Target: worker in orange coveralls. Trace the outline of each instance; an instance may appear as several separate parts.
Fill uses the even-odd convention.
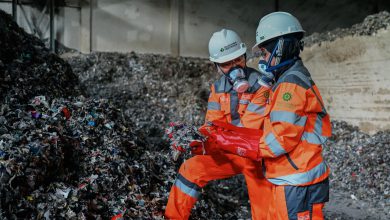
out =
[[[306,68],[299,57],[299,53],[303,48],[302,40],[304,32],[299,21],[289,13],[283,12],[274,12],[263,17],[260,21],[256,33],[256,44],[252,49],[262,57],[259,63],[259,71],[271,78],[275,78],[266,107],[265,114],[263,134],[249,131],[218,122],[213,123],[217,132],[211,132],[210,137],[216,140],[216,146],[224,150],[256,161],[263,160],[264,176],[273,184],[269,220],[317,220],[324,219],[323,212],[324,203],[329,200],[329,169],[322,156],[322,147],[327,138],[331,136],[331,125],[329,116],[326,111],[319,91]]]
[[[234,31],[224,29],[214,33],[209,42],[210,61],[214,62],[217,69],[221,76],[211,87],[206,116],[206,123],[200,130],[203,134],[207,127],[207,122],[217,120],[228,123],[234,127],[246,127],[254,129],[260,129],[263,125],[264,106],[269,94],[269,88],[261,85],[262,77],[256,70],[246,66],[246,52],[247,48],[240,38]],[[246,181],[251,207],[252,219],[266,219],[268,213],[269,205],[268,199],[271,194],[271,185],[263,176],[261,170],[261,162],[255,161],[232,154],[216,150],[216,146],[209,141],[205,143],[195,141],[189,145],[194,147],[193,153],[199,154],[187,160],[181,165],[177,179],[171,189],[165,213],[165,217],[169,219],[188,219],[192,209],[201,193],[201,189],[210,181],[219,179],[228,178],[238,174],[243,174]],[[204,147],[206,154],[200,149]]]

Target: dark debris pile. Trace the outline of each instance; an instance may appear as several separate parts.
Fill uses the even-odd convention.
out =
[[[49,95],[53,97],[64,97],[80,95],[81,93],[77,76],[73,74],[70,66],[65,61],[49,51],[39,39],[33,36],[28,34],[13,21],[10,15],[0,10],[0,102],[26,102],[31,98],[37,95]]]
[[[304,38],[305,46],[311,46],[315,44],[320,44],[325,41],[333,41],[339,38],[342,38],[348,36],[353,36],[374,35],[379,30],[388,28],[390,25],[390,13],[386,11],[383,11],[379,13],[367,16],[362,23],[356,24],[349,28],[338,28],[334,30],[322,33],[314,33]]]
[[[373,135],[369,135],[362,132],[356,127],[349,125],[345,122],[333,121],[333,134],[331,138],[327,143],[325,148],[324,155],[331,168],[331,186],[335,189],[349,193],[351,198],[355,200],[371,204],[372,207],[376,207],[371,211],[385,213],[390,216],[390,131],[382,131]]]
[[[111,98],[117,101],[117,104],[128,109],[127,113],[137,119],[136,123],[142,125],[151,121],[160,122],[167,122],[169,118],[179,118],[199,124],[203,122],[202,114],[205,110],[205,104],[208,98],[209,84],[212,78],[216,78],[213,65],[204,59],[196,58],[189,58],[181,57],[177,58],[161,55],[128,53],[130,54],[108,53],[93,53],[88,55],[80,55],[67,59],[73,68],[73,70],[79,77],[82,84],[86,85],[88,96]],[[154,108],[157,107],[157,112],[151,115],[143,113],[144,109]]]
[[[168,154],[163,154],[159,151],[150,151],[146,149],[147,143],[145,134],[134,130],[134,126],[124,118],[122,112],[105,99],[86,99],[82,97],[77,97],[69,100],[61,99],[54,99],[44,103],[34,100],[25,106],[25,110],[10,109],[7,105],[2,105],[2,110],[0,118],[2,122],[0,139],[1,189],[1,213],[2,219],[70,219],[107,219],[116,215],[121,214],[130,218],[156,218],[161,217],[161,208],[165,203],[164,199],[168,188],[168,180],[174,178],[173,167]],[[45,117],[36,117],[37,113]]]

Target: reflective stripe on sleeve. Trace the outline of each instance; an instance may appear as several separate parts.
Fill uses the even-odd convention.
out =
[[[300,116],[292,112],[284,111],[272,111],[270,114],[271,123],[272,122],[287,122],[296,125],[300,126],[304,126],[306,122],[307,118],[307,116]]]
[[[239,104],[245,104],[243,105],[248,104],[249,104],[249,100],[239,100]]]
[[[314,133],[308,132],[304,132],[302,136],[302,140],[306,140],[309,143],[313,144],[320,145],[326,142],[327,138],[328,137],[321,136]]]
[[[318,115],[316,120],[314,128],[314,132],[304,132],[302,136],[302,140],[305,140],[310,143],[319,145],[324,143],[327,141],[328,137],[322,136],[322,131],[323,127],[322,118],[320,115]]]
[[[210,110],[221,110],[221,107],[219,103],[217,102],[208,102],[208,104],[207,109]]]
[[[266,144],[268,145],[272,152],[275,156],[279,156],[286,153],[285,149],[283,148],[275,137],[273,133],[272,132],[268,134],[265,139]]]
[[[180,174],[179,174],[175,182],[176,187],[178,187],[181,191],[190,196],[197,199],[199,197],[201,188],[194,183],[193,183],[186,179]]]
[[[325,162],[324,161],[312,169],[306,172],[288,175],[275,178],[267,178],[267,180],[276,185],[302,185],[310,182],[320,177],[327,172],[328,168]]]
[[[261,106],[251,103],[249,103],[246,109],[248,111],[253,112],[260,115],[263,115],[265,110],[265,106]]]

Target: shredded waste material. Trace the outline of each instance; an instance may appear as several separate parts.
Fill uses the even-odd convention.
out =
[[[199,132],[197,127],[193,125],[188,125],[182,122],[170,122],[168,128],[166,128],[165,132],[166,136],[165,136],[169,141],[169,145],[171,146],[172,152],[171,150],[173,160],[176,161],[181,154],[183,153],[187,155],[187,158],[191,153],[191,148],[190,144],[194,141],[199,141],[201,142],[206,140],[206,137],[205,137]]]
[[[361,201],[363,206],[375,213],[376,212],[390,214],[390,137],[390,131],[382,131],[373,135],[369,135],[362,132],[356,127],[349,125],[345,122],[332,122],[332,137],[328,141],[324,150],[324,155],[331,169],[331,187],[340,191],[349,192],[350,196],[353,200]]]
[[[78,78],[73,72],[69,64],[56,55],[51,53],[38,38],[28,34],[13,21],[11,16],[0,10],[0,80],[0,100],[3,102],[26,102],[31,98],[37,95],[49,95],[53,97],[68,97],[82,94]]]
[[[0,29],[0,99],[0,219],[162,219],[170,188],[175,180],[179,166],[189,156],[185,156],[174,162],[171,158],[169,140],[163,136],[170,121],[180,121],[195,127],[203,125],[210,83],[218,77],[212,64],[203,59],[193,58],[176,58],[160,55],[144,54],[94,53],[86,55],[77,54],[64,60],[48,52],[37,39],[27,34],[15,24],[10,16],[0,10],[0,25],[6,29]],[[379,213],[389,218],[390,198],[389,194],[390,131],[385,131],[372,135],[365,134],[344,122],[333,122],[333,135],[325,147],[325,155],[332,170],[331,183],[333,188],[340,190],[353,200],[363,204],[369,213]],[[244,180],[241,175],[230,179],[215,181],[206,186],[203,194],[192,213],[191,219],[250,219],[250,208]],[[343,214],[327,212],[327,217],[333,219],[351,219]]]
[[[348,36],[366,36],[375,35],[379,30],[383,29],[387,29],[390,25],[390,13],[386,11],[382,11],[382,12],[375,14],[367,16],[362,23],[356,24],[349,28],[338,28],[334,30],[323,33],[314,33],[304,38],[305,46],[311,46],[315,44],[320,44],[325,41],[333,41],[339,38],[342,38]]]
[[[150,218],[154,218],[151,205],[160,201],[158,183],[165,180],[160,169],[167,166],[168,158],[163,156],[150,161],[151,157],[156,157],[157,151],[153,154],[145,150],[145,134],[134,132],[133,125],[122,119],[121,113],[106,100],[88,99],[78,97],[70,100],[60,99],[46,100],[41,96],[33,99],[23,110],[15,112],[7,108],[0,117],[5,122],[1,129],[5,132],[0,137],[1,167],[1,193],[3,218],[31,219],[42,218],[52,219],[61,218],[70,219],[74,217],[85,219],[105,219],[129,209],[128,217],[136,217],[147,208],[150,213],[141,215]],[[148,164],[141,163],[144,159]]]

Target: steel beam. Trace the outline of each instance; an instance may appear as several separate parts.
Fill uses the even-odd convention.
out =
[[[12,0],[12,15],[15,22],[17,22],[17,2],[18,4],[17,0]]]
[[[170,24],[171,28],[170,37],[171,42],[170,45],[171,51],[171,55],[176,57],[180,55],[180,32],[181,12],[181,4],[182,4],[181,0],[171,0],[170,3]]]
[[[49,9],[50,13],[50,48],[51,52],[55,53],[55,41],[54,18],[54,10],[55,4],[54,0],[50,0],[50,5]]]
[[[81,20],[80,45],[80,49],[82,53],[90,53],[92,50],[92,20],[93,10],[95,2],[94,0],[88,0],[90,1],[85,1],[81,6]]]

